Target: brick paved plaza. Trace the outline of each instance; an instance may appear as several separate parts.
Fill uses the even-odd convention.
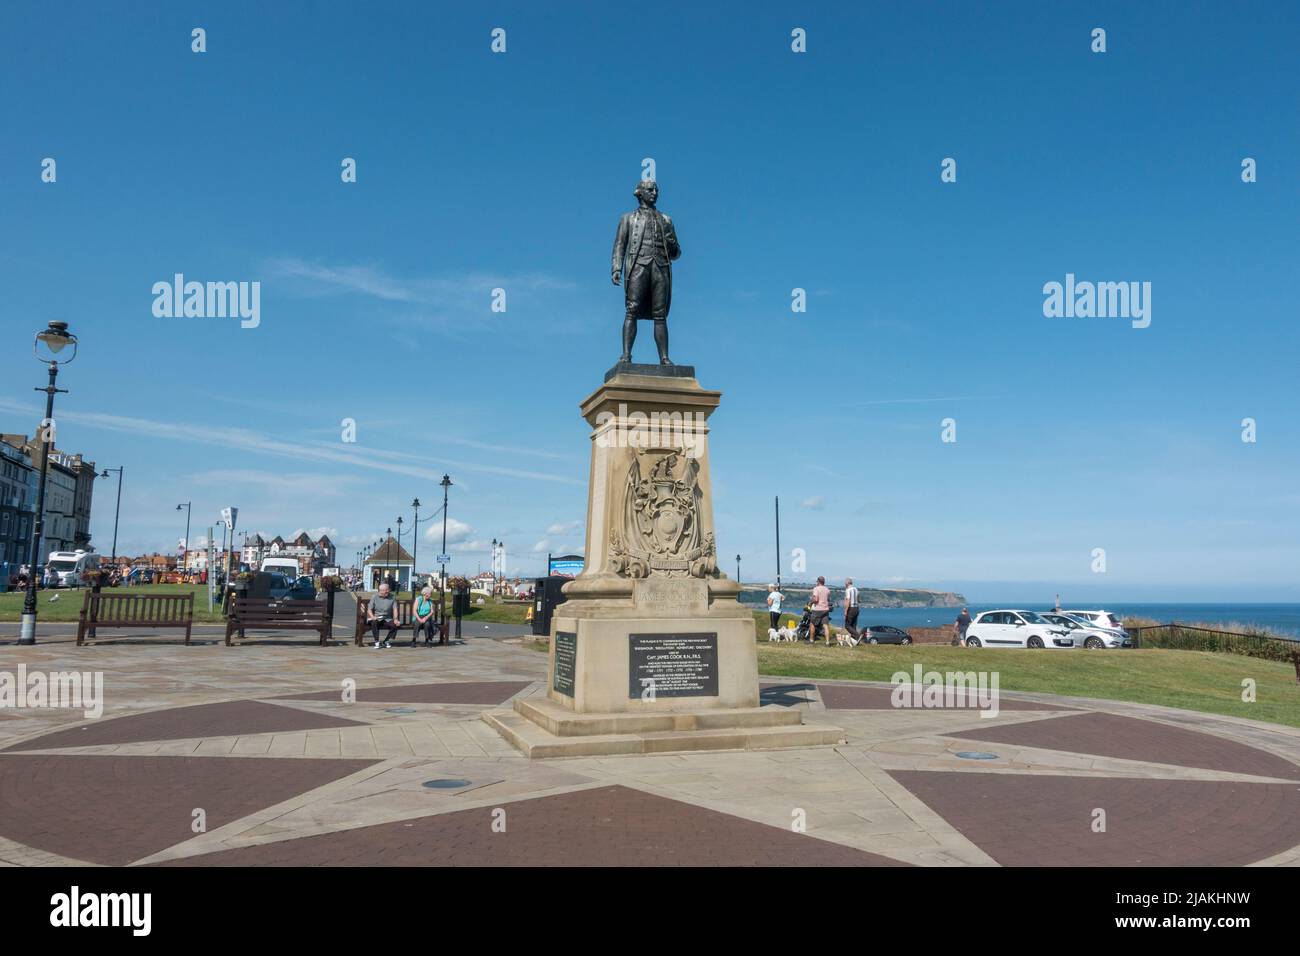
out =
[[[227,649],[200,632],[191,648],[168,636],[78,648],[64,635],[22,650],[0,636],[0,669],[103,671],[106,709],[98,721],[69,710],[0,711],[0,862],[9,865],[531,865],[903,865],[1186,866],[1300,863],[1300,730],[1148,706],[1033,695],[1005,695],[996,719],[969,709],[896,710],[880,685],[765,678],[763,705],[800,708],[847,731],[847,744],[804,749],[528,761],[479,719],[519,695],[543,695],[546,656],[512,638],[477,637],[445,647],[372,652],[341,643],[322,649],[294,634]],[[355,703],[343,702],[344,681],[355,681]],[[986,761],[957,756],[969,750],[996,754]],[[1105,811],[1105,833],[1092,829],[1097,809]],[[192,827],[201,809],[206,829]]]

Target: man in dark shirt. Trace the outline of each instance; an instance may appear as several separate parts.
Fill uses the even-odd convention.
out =
[[[367,608],[367,620],[371,626],[375,649],[391,647],[391,642],[400,627],[397,617],[396,603],[388,583],[384,582],[379,585],[377,594],[369,600]],[[379,638],[381,628],[387,631],[386,638],[382,643]]]
[[[954,630],[957,638],[956,643],[964,647],[966,644],[966,636],[967,630],[972,620],[967,608],[963,607],[960,612],[954,623]]]

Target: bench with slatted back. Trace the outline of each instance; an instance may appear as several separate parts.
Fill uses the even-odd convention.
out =
[[[87,637],[96,638],[96,628],[151,628],[166,627],[185,628],[185,644],[190,644],[193,618],[193,593],[166,595],[135,595],[115,593],[95,593],[87,590],[79,616],[77,644],[84,645]]]
[[[230,647],[232,634],[237,630],[241,641],[245,638],[245,629],[271,630],[313,630],[319,633],[321,646],[326,645],[331,629],[331,622],[325,602],[252,597],[237,595],[233,600],[226,626],[225,643]]]
[[[357,647],[363,646],[363,641],[366,635],[371,629],[366,617],[370,599],[366,597],[358,597],[354,600],[356,605],[354,642]],[[399,632],[404,629],[414,627],[413,607],[414,603],[413,599],[400,599],[395,602],[394,608],[399,628]],[[439,624],[440,639],[445,643],[447,636],[447,624],[445,620]]]

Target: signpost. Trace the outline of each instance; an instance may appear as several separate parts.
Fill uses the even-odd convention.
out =
[[[238,509],[234,507],[228,507],[221,510],[222,520],[229,530],[230,549],[227,553],[225,584],[225,591],[229,594],[229,586],[233,579],[233,572],[231,568],[231,560],[233,556],[233,546]]]

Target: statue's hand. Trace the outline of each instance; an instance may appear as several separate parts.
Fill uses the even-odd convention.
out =
[[[616,271],[617,272],[613,272],[611,276],[612,284],[616,285],[620,285],[621,280],[620,273]]]

